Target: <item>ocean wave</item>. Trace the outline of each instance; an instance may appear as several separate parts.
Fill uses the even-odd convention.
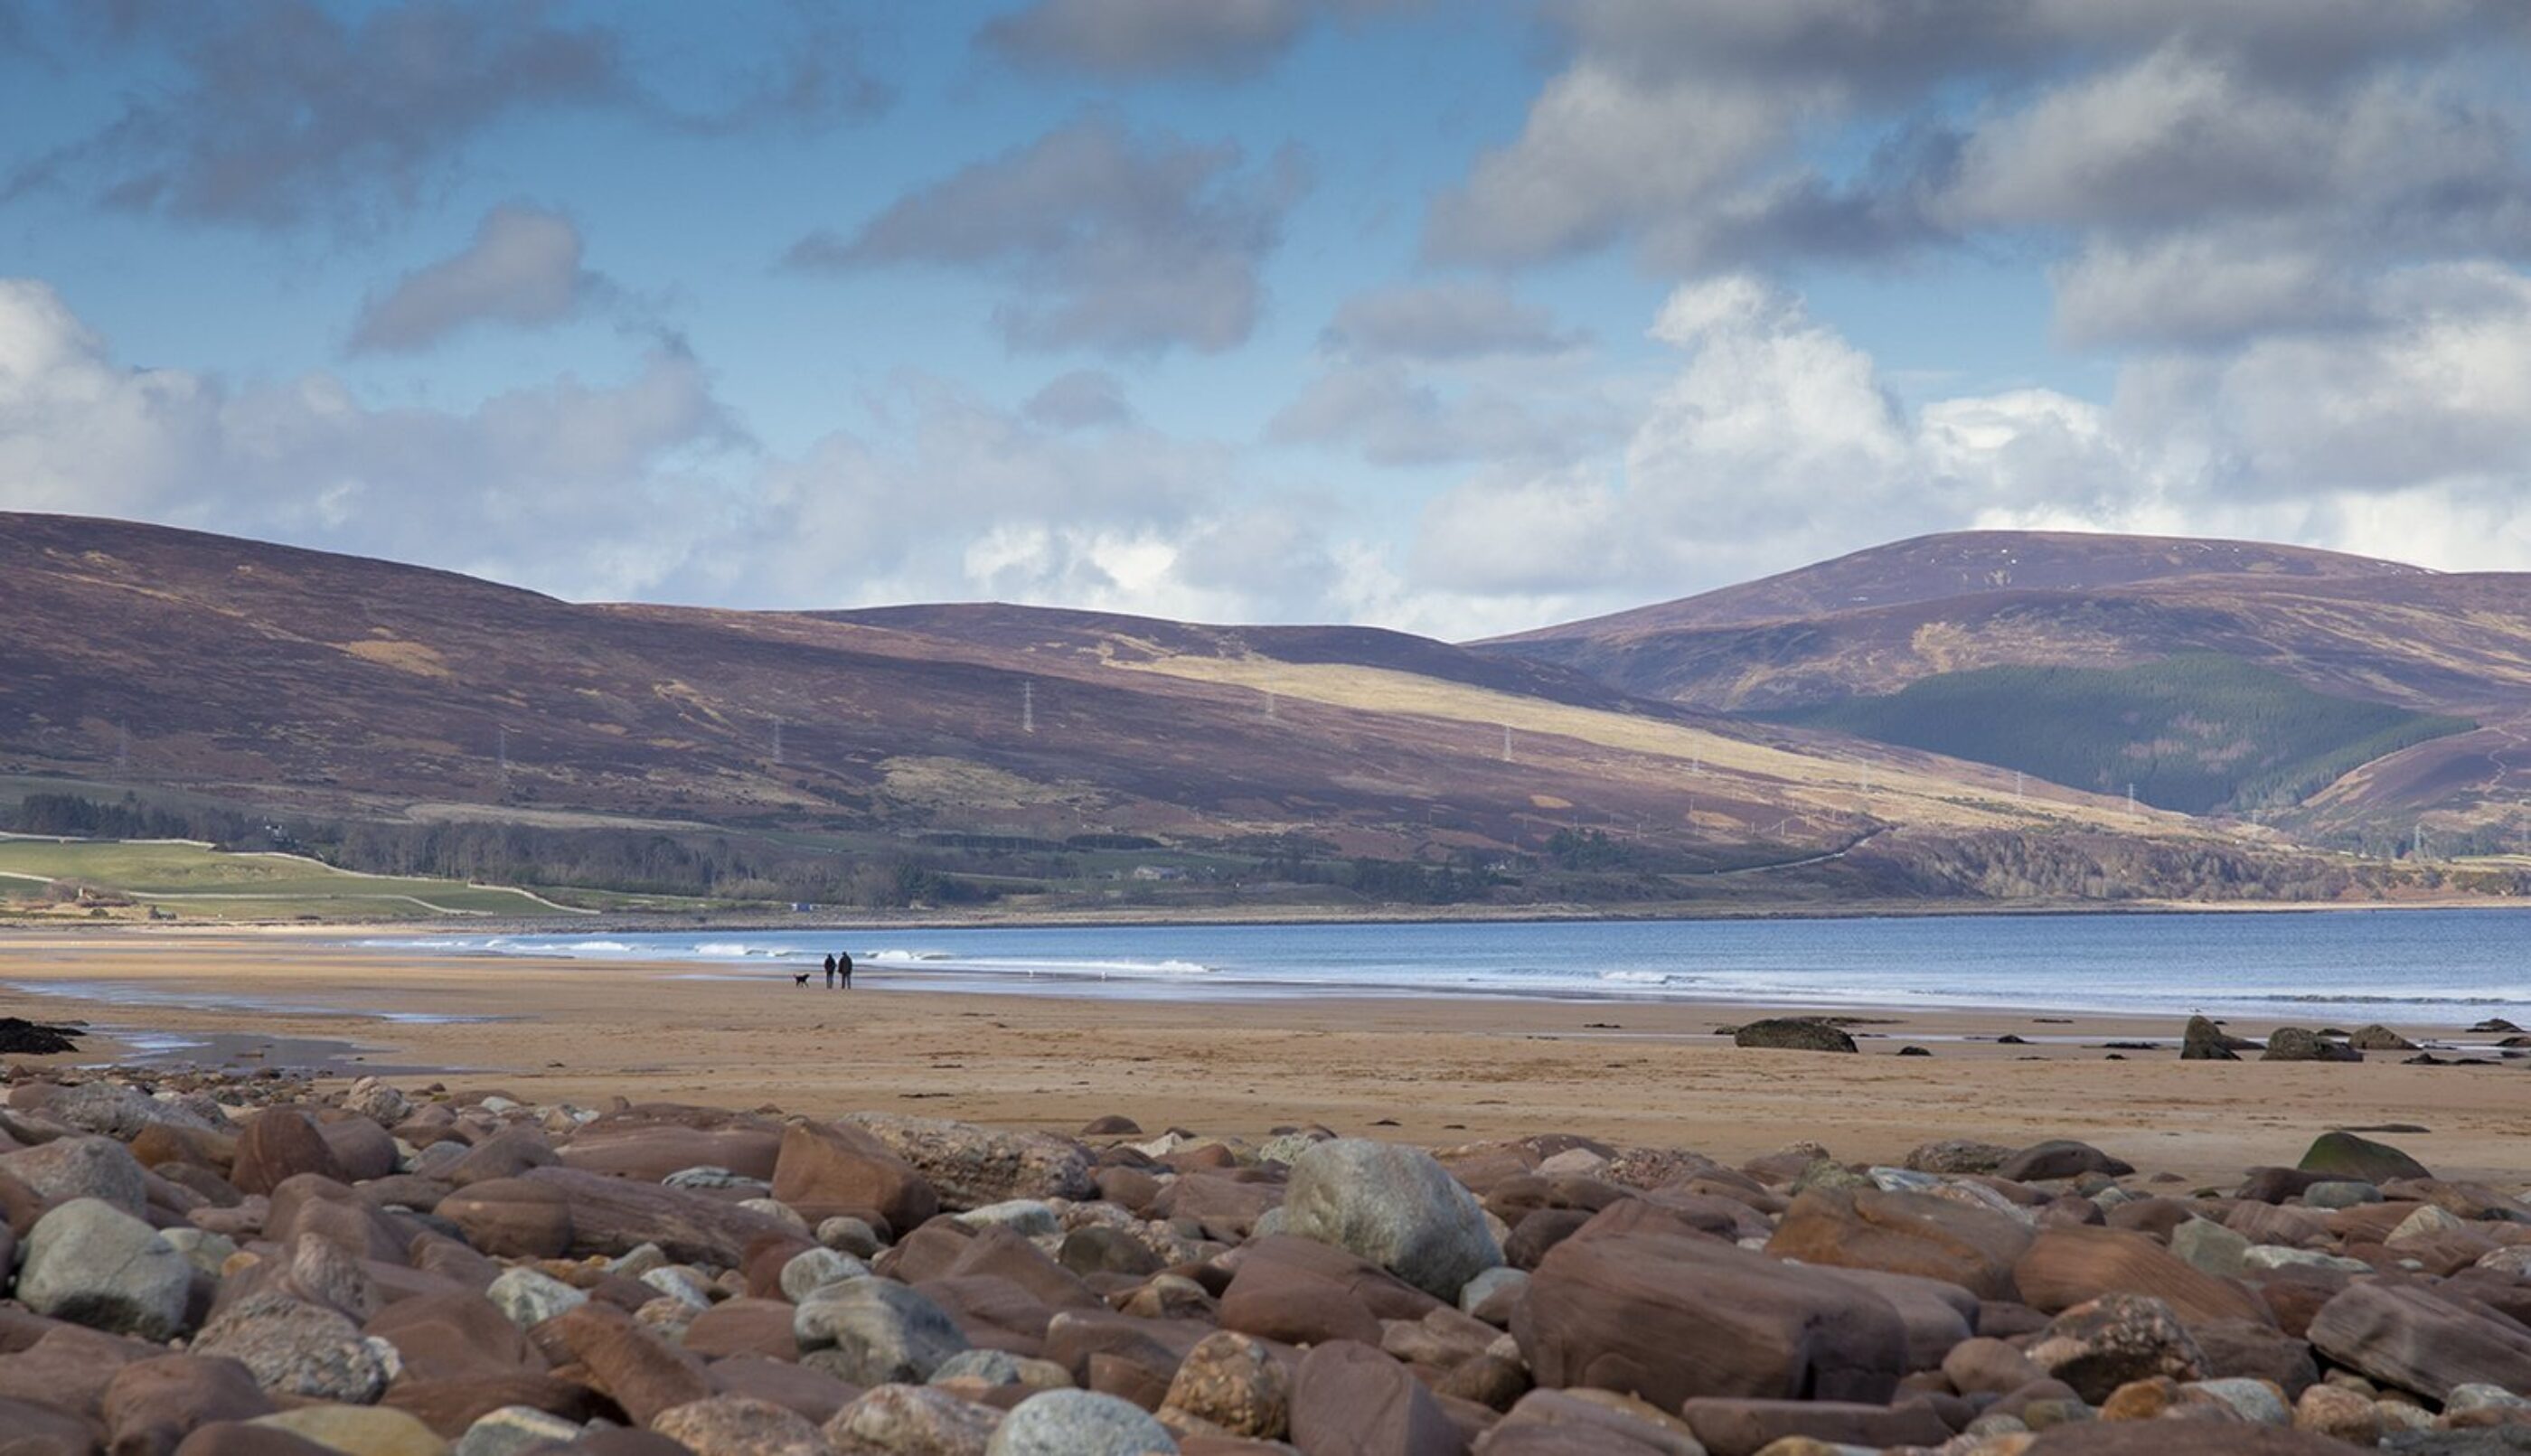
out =
[[[1601,973],[1599,979],[1603,981],[1632,984],[1662,985],[1688,983],[1697,980],[1696,977],[1664,972],[1620,970]]]
[[[984,973],[1068,976],[1140,976],[1154,977],[1215,975],[1215,968],[1203,963],[1175,958],[1153,960],[1125,959],[975,958],[956,961],[959,970]]]
[[[947,961],[951,958],[949,953],[935,950],[902,949],[882,949],[864,957],[864,961],[891,964],[901,964]]]

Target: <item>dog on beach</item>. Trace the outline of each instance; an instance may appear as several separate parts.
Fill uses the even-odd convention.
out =
[[[795,985],[804,986],[809,982],[810,973],[799,973],[794,976]]]

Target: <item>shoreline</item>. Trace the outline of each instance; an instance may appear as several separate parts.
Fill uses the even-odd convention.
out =
[[[2531,913],[2531,900],[2475,895],[2398,900],[2308,902],[2282,901],[2021,901],[1985,904],[1921,901],[1850,901],[1795,906],[1661,902],[1661,908],[1638,911],[1568,903],[1496,907],[1399,907],[1339,913],[1309,906],[1286,916],[1240,908],[1215,916],[1173,907],[1140,915],[1095,910],[993,914],[872,913],[824,920],[812,915],[732,917],[660,913],[620,917],[597,911],[532,918],[457,916],[400,921],[157,922],[0,916],[0,938],[12,934],[281,935],[477,933],[482,934],[635,933],[924,929],[1131,928],[1350,925],[1759,923],[1796,921],[2092,918],[2483,911]]]
[[[1745,1158],[1813,1138],[1842,1156],[1895,1163],[1914,1146],[1947,1137],[2081,1138],[2191,1178],[2228,1173],[2336,1126],[2420,1124],[2419,1154],[2464,1178],[2519,1179],[2531,1134],[2531,1064],[2402,1066],[2398,1051],[2354,1064],[2177,1061],[2178,1017],[2053,1013],[2042,1008],[1822,1007],[1828,1015],[1854,1018],[1859,1054],[1742,1050],[1717,1026],[1806,1009],[1787,1002],[1326,995],[1245,1001],[930,990],[884,976],[838,993],[766,976],[739,981],[685,979],[686,963],[401,954],[249,931],[188,938],[69,936],[0,943],[0,980],[79,980],[145,988],[170,999],[85,1000],[0,987],[0,1015],[113,1029],[61,1065],[117,1060],[119,1036],[214,1038],[234,1056],[292,1040],[352,1043],[322,1069],[346,1077],[379,1065],[434,1068],[451,1085],[504,1089],[534,1101],[634,1099],[744,1106],[766,1102],[823,1115],[877,1109],[1060,1131],[1111,1113],[1251,1137],[1308,1122],[1436,1145],[1559,1131]],[[2419,1041],[2484,1041],[2431,1021],[2396,1024]],[[2281,1022],[2235,1017],[2229,1030],[2255,1036]],[[286,1048],[239,1064],[280,1065]]]

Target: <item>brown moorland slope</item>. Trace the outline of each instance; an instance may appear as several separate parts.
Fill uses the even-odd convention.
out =
[[[2368,558],[2247,543],[2012,532],[1975,532],[1910,540],[1706,595],[1481,644],[1480,649],[1576,668],[1621,691],[1718,712],[1768,712],[1892,693],[1928,678],[1994,667],[2121,667],[2198,653],[2238,659],[2327,695],[2473,719],[2477,729],[2416,745],[2360,766],[2302,805],[2285,822],[2317,834],[2393,818],[2445,828],[2491,829],[2531,819],[2531,573],[2444,574]]]
[[[1140,834],[1190,844],[1306,833],[1349,854],[1395,856],[1540,846],[1573,826],[1606,825],[1712,868],[1822,853],[1896,830],[1941,836],[2070,826],[2110,837],[2195,841],[2204,832],[2184,821],[2052,788],[2015,799],[2010,775],[1930,755],[1643,701],[1564,667],[1500,659],[1419,639],[1360,629],[1220,628],[994,605],[822,613],[576,604],[441,572],[145,526],[66,517],[6,515],[0,531],[0,772],[180,786],[269,804],[393,818],[458,813],[834,826],[906,834]]]

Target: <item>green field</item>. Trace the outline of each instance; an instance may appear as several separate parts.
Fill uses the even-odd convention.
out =
[[[554,915],[556,907],[525,891],[424,878],[368,875],[344,871],[296,856],[221,853],[199,845],[184,843],[0,839],[0,897],[26,900],[42,894],[50,881],[65,880],[172,912],[181,918],[222,920],[355,919]]]
[[[2115,796],[2132,784],[2138,799],[2159,808],[2194,813],[2280,807],[2298,803],[2357,765],[2420,742],[2473,728],[2469,721],[2324,695],[2257,665],[2218,654],[2190,654],[2125,668],[2001,667],[1932,676],[1887,697],[1854,699],[1768,717],[2026,771],[2046,780]]]

